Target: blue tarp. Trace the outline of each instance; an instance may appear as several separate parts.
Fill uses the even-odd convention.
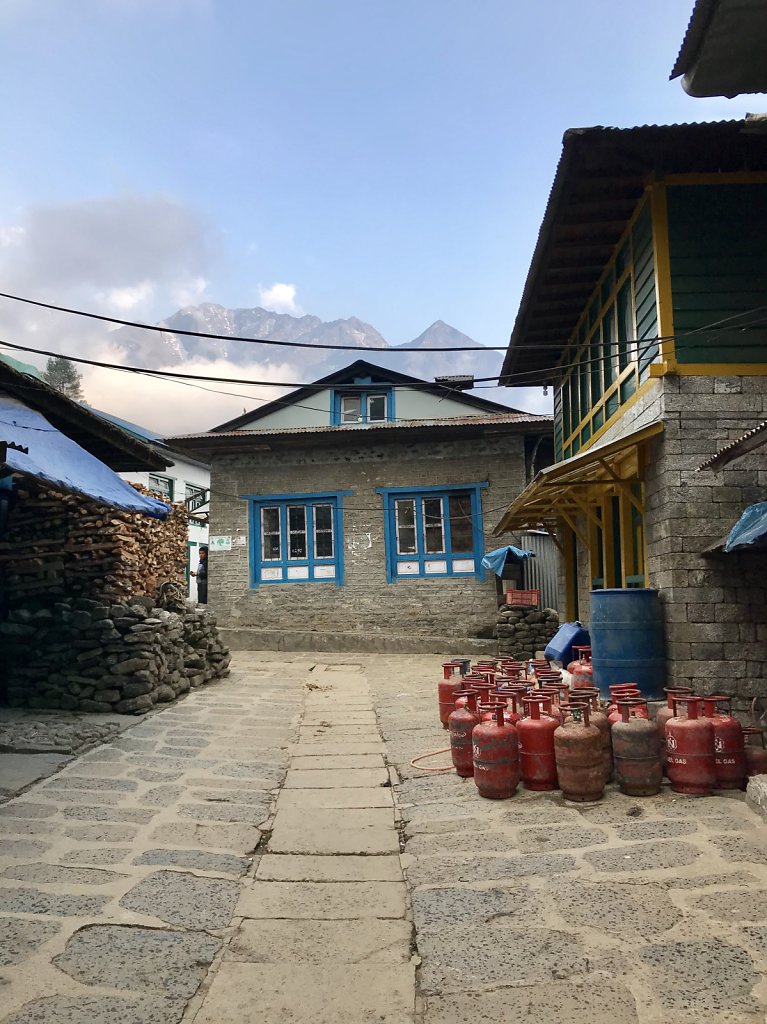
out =
[[[507,545],[486,553],[482,560],[482,566],[494,572],[497,576],[501,576],[508,556],[511,555],[513,559],[520,561],[524,561],[536,555],[533,551],[518,548],[512,545]]]
[[[724,546],[724,551],[729,552],[756,545],[760,542],[767,543],[767,502],[762,502],[750,506],[746,508],[728,536]]]
[[[40,414],[9,395],[0,393],[0,441],[13,442],[29,449],[28,455],[8,448],[5,463],[10,470],[37,478],[65,491],[77,493],[105,505],[129,511],[140,512],[154,518],[165,519],[170,508],[162,502],[142,495],[103,463],[54,427]]]

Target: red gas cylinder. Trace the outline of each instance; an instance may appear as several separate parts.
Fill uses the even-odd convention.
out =
[[[660,793],[663,775],[661,759],[661,745],[656,726],[649,718],[631,716],[632,706],[636,707],[638,699],[618,701],[622,719],[612,725],[612,746],[616,777],[622,793],[634,796],[647,796]],[[639,698],[639,703],[645,703]]]
[[[703,697],[704,715],[713,722],[714,730],[716,789],[744,789],[747,770],[742,724],[731,714],[731,696],[712,695]],[[724,713],[717,711],[718,705],[726,705]]]
[[[744,750],[747,767],[747,773],[749,777],[763,774],[767,774],[767,749],[766,749],[763,729],[758,726],[743,727],[745,742]],[[756,743],[750,743],[751,739],[755,739]]]
[[[461,688],[463,680],[460,674],[460,663],[449,661],[442,664],[443,678],[438,685],[439,716],[443,727],[446,730],[449,716],[455,708],[455,692]]]
[[[503,799],[511,797],[516,791],[520,776],[517,729],[505,720],[502,706],[497,706],[492,720],[478,724],[472,733],[474,779],[480,796],[491,799]]]
[[[549,705],[545,712],[555,719],[559,724],[563,723],[564,715],[560,708],[560,693],[558,688],[546,686],[541,688],[540,694],[549,699]]]
[[[636,704],[632,704],[631,709],[631,717],[650,718],[646,703],[641,700],[641,693],[637,687],[627,687],[614,697],[614,701],[610,705],[607,712],[608,720],[611,726],[621,720],[621,713],[618,706],[618,701],[633,700],[640,701]]]
[[[590,647],[585,646],[573,645],[572,650],[573,654],[573,658],[566,666],[566,671],[569,673],[573,673],[579,663],[582,659],[584,651],[590,651]]]
[[[556,765],[554,751],[554,734],[559,724],[553,719],[541,713],[541,698],[527,697],[522,701],[530,717],[521,719],[517,726],[519,749],[520,772],[524,788],[535,791],[546,791],[558,788]]]
[[[666,736],[665,727],[668,720],[674,715],[673,700],[675,696],[682,695],[691,694],[692,690],[688,687],[668,687],[663,689],[667,696],[667,706],[659,708],[656,717],[656,727],[658,732],[661,745],[661,755],[664,772],[665,772],[667,755],[666,746]]]
[[[554,736],[555,758],[559,784],[564,798],[575,802],[598,801],[604,794],[605,781],[600,732],[598,728],[590,724],[590,714],[588,705],[572,705],[572,719],[556,729]]]
[[[504,688],[499,688],[490,696],[495,696],[499,702],[503,702],[504,708],[504,717],[507,722],[515,725],[522,717],[518,710],[518,695],[515,691],[511,691]]]
[[[714,727],[711,719],[699,717],[702,698],[690,695],[675,697],[675,715],[666,723],[667,772],[673,791],[690,795],[710,795],[716,781],[714,735]],[[679,717],[679,711],[686,708],[687,718]]]
[[[639,689],[635,683],[622,683],[622,684],[609,685],[610,701],[607,711],[608,717],[617,710],[617,699],[621,698],[634,696],[639,697],[641,696]]]
[[[469,777],[473,774],[472,733],[479,720],[476,710],[476,694],[469,691],[466,695],[466,706],[457,708],[450,716],[448,726],[450,735],[451,757],[458,776]]]
[[[593,667],[591,661],[591,646],[580,647],[581,657],[574,663],[572,668],[568,667],[572,677],[572,688],[578,688],[584,687],[591,688],[593,685]]]
[[[570,700],[571,706],[578,703],[587,702],[590,709],[590,723],[598,728],[600,733],[605,785],[611,780],[613,773],[613,759],[611,733],[611,725],[606,714],[599,706],[598,695],[599,691],[595,689],[582,688],[571,692]]]

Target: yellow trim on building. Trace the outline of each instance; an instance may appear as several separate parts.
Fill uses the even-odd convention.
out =
[[[668,230],[668,215],[666,189],[664,183],[656,182],[649,187],[652,224],[653,246],[657,309],[658,313],[658,333],[661,337],[660,347],[661,357],[672,373],[676,363],[674,339],[673,305]]]
[[[672,372],[680,376],[708,376],[725,377],[748,376],[760,376],[767,375],[767,363],[678,363]]]

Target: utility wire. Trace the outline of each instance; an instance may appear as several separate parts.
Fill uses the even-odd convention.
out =
[[[412,354],[420,351],[437,352],[488,351],[505,351],[508,345],[494,346],[475,345],[471,346],[460,346],[432,347],[422,350],[397,347],[377,350],[363,346],[287,341],[227,335],[170,328],[136,322],[43,302],[7,293],[0,292],[0,297],[46,309],[146,331],[212,340],[231,341],[282,347],[310,349],[320,349],[367,352],[381,351],[386,353],[393,352],[397,354]]]

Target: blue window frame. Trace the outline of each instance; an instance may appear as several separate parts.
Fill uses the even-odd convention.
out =
[[[394,387],[385,385],[376,385],[370,379],[362,381],[356,381],[353,387],[334,390],[332,394],[331,413],[331,425],[368,424],[393,421],[395,417],[394,410]]]
[[[389,583],[410,578],[469,577],[484,579],[484,571],[481,564],[484,548],[481,497],[481,490],[489,484],[479,483],[412,488],[377,488],[383,498],[387,577]]]
[[[249,504],[250,559],[251,587],[287,583],[325,582],[342,586],[344,573],[342,511],[342,497],[351,491],[308,494],[274,495],[244,495]]]

